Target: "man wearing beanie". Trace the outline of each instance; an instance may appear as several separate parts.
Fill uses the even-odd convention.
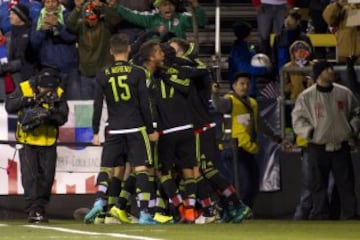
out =
[[[19,151],[19,155],[21,168],[22,182],[26,204],[25,210],[28,215],[28,222],[33,223],[41,223],[48,222],[45,211],[46,206],[50,200],[52,186],[54,180],[57,157],[56,146],[59,129],[58,128],[67,121],[68,113],[68,106],[63,97],[63,89],[59,86],[60,82],[59,73],[56,69],[49,67],[44,67],[39,74],[29,80],[21,82],[18,88],[7,96],[5,107],[8,113],[18,113],[18,119],[16,133],[16,139],[22,147]]]
[[[42,6],[41,1],[25,0],[10,0],[0,5],[0,21],[1,27],[4,31],[4,33],[6,33],[11,31],[11,27],[9,14],[12,7],[18,4],[25,6],[29,9],[29,15],[31,20],[34,20],[38,18],[40,10],[41,10]]]
[[[9,62],[14,61],[20,61],[20,68],[16,69],[16,73],[12,74],[14,80],[17,87],[21,81],[28,79],[34,74],[37,61],[37,55],[31,46],[30,41],[31,27],[31,23],[29,14],[29,10],[27,6],[22,4],[18,4],[13,6],[10,10],[10,21],[11,25],[10,40],[11,38],[8,55]]]
[[[333,67],[329,62],[321,60],[313,64],[313,74],[316,84],[303,91],[298,98],[292,113],[292,122],[295,133],[308,141],[309,166],[310,182],[309,189],[313,197],[313,206],[309,218],[312,219],[329,219],[329,204],[327,194],[329,175],[332,171],[340,198],[341,214],[340,219],[350,219],[355,218],[355,201],[350,149],[349,145],[354,137],[358,135],[360,127],[359,109],[359,105],[352,92],[347,88],[334,82],[335,74]]]
[[[30,21],[29,11],[28,7],[22,4],[17,4],[15,5],[14,5],[10,8],[10,12],[12,12],[16,14],[24,23],[29,23]]]

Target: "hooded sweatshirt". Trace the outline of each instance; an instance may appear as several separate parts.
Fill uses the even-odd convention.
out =
[[[291,61],[284,65],[284,69],[291,67],[303,67],[311,65],[310,59],[313,51],[310,45],[304,41],[296,41],[289,47],[289,53],[291,57]],[[304,89],[304,82],[305,78],[308,73],[304,72],[290,72],[292,73],[287,72],[284,76],[285,84],[285,91],[290,95],[289,99],[295,100],[298,96]]]

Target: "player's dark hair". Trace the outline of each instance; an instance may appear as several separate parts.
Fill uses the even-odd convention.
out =
[[[121,53],[125,53],[128,51],[129,43],[129,39],[127,35],[125,34],[119,33],[121,34],[116,34],[111,37],[110,42],[110,48],[113,53],[117,54]]]
[[[152,55],[154,51],[154,46],[158,45],[161,43],[157,40],[150,40],[146,42],[140,47],[138,54],[138,60],[141,64],[149,60]]]
[[[251,75],[249,73],[245,72],[240,72],[236,73],[233,79],[233,83],[235,83],[241,78],[248,78],[249,80],[251,79]]]
[[[169,40],[169,43],[174,42],[185,52],[188,50],[190,45],[189,42],[183,39],[179,38],[171,38],[173,39]]]

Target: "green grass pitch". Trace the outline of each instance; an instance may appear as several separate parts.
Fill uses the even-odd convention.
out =
[[[37,240],[48,239],[72,240],[83,239],[121,239],[126,240],[130,239],[145,240],[313,240],[341,240],[360,239],[360,221],[302,221],[280,220],[249,220],[239,224],[218,224],[196,225],[172,224],[174,225],[127,225],[123,224],[119,225],[86,225],[79,221],[53,220],[48,224],[28,224],[23,220],[13,220],[3,221],[0,221],[0,240],[11,239]]]

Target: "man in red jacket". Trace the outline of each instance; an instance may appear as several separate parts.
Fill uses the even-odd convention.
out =
[[[285,16],[286,18],[287,11],[293,7],[295,3],[295,0],[252,0],[252,3],[255,8],[257,12],[257,21],[258,29],[260,40],[260,46],[263,46],[262,52],[263,52],[269,55],[271,53],[270,48],[270,36],[271,32],[278,34],[282,27]]]

